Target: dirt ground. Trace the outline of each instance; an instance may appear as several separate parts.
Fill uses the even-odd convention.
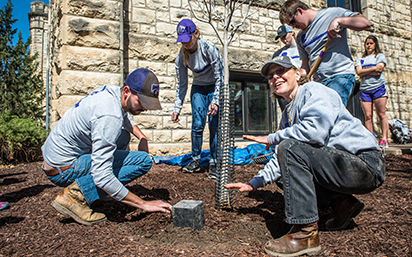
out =
[[[40,162],[35,162],[13,166],[0,166],[0,201],[9,201],[10,208],[0,211],[0,256],[170,256],[267,256],[262,249],[267,240],[279,237],[286,233],[290,227],[284,221],[284,208],[282,192],[275,184],[250,193],[235,193],[234,208],[230,210],[217,210],[214,206],[214,180],[208,179],[204,169],[195,174],[182,173],[180,167],[163,164],[154,165],[148,174],[127,185],[130,190],[145,199],[161,199],[173,205],[183,199],[201,200],[204,204],[205,225],[201,231],[194,231],[190,229],[174,228],[171,214],[151,213],[143,213],[129,206],[116,202],[95,202],[92,207],[97,211],[105,213],[109,219],[106,223],[89,226],[79,225],[70,218],[61,215],[49,204],[62,189],[51,184],[40,168]],[[369,194],[357,197],[365,204],[365,208],[348,230],[336,232],[324,231],[324,223],[330,217],[331,213],[320,213],[320,231],[322,249],[318,256],[411,256],[412,228],[412,155],[395,156],[387,155],[387,178],[383,186]],[[245,182],[253,177],[263,165],[252,164],[235,167],[235,180]]]

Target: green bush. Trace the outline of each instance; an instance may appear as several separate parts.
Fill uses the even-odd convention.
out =
[[[15,115],[12,115],[8,112],[0,112],[0,163],[5,163],[26,161],[29,162],[38,160],[41,155],[41,147],[47,137],[47,132],[40,122],[29,118],[20,118]]]

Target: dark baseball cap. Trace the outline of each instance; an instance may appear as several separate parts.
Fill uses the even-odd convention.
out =
[[[160,88],[158,80],[155,74],[151,71],[144,68],[140,68],[135,70],[126,78],[125,83],[132,90],[137,93],[138,93],[139,99],[143,107],[148,110],[161,110],[162,108],[158,98]]]
[[[196,30],[197,29],[195,24],[194,24],[192,20],[188,19],[182,19],[178,24],[176,30],[178,35],[176,43],[180,42],[185,43],[189,42],[191,39],[192,35]]]
[[[275,37],[275,41],[276,40],[281,37],[285,35],[290,32],[293,32],[292,26],[291,28],[289,25],[285,24],[283,25],[282,25],[278,28],[277,33],[279,34]]]
[[[289,56],[277,56],[267,62],[262,68],[261,71],[261,75],[265,77],[267,77],[269,67],[273,64],[277,64],[286,68],[296,67],[296,68],[300,69],[301,67],[301,66],[297,61],[293,59]]]

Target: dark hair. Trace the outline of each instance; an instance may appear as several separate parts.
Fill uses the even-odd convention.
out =
[[[371,35],[370,35],[365,39],[364,44],[364,48],[365,48],[364,52],[362,56],[362,58],[366,57],[368,54],[367,55],[366,44],[367,40],[370,39],[374,41],[375,45],[375,58],[379,53],[383,53],[382,52],[379,46],[378,40],[375,36]]]
[[[133,90],[129,87],[130,90],[133,95],[138,95],[138,93],[137,92]],[[125,84],[121,87],[121,91],[123,91],[125,86],[128,86]]]
[[[299,0],[287,0],[282,6],[280,10],[279,17],[279,19],[282,24],[286,24],[288,23],[288,19],[296,14],[297,8],[302,8],[300,9],[306,10],[310,9],[309,6]]]
[[[309,80],[309,79],[307,75],[301,75],[300,80],[299,78],[298,85],[300,86],[310,81]],[[279,99],[284,98],[276,94],[272,91],[271,93],[271,97]],[[295,67],[293,67],[291,68],[295,70],[295,71],[299,69]]]

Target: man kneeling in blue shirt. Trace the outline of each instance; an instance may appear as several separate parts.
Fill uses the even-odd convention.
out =
[[[42,147],[42,151],[44,160],[42,168],[52,183],[65,188],[55,199],[52,203],[53,207],[62,214],[70,216],[78,222],[85,225],[89,225],[107,220],[103,213],[94,212],[89,206],[93,202],[108,195],[116,200],[148,212],[163,212],[170,213],[171,205],[160,200],[150,201],[145,201],[128,190],[124,185],[147,173],[151,167],[152,162],[148,152],[147,139],[137,126],[130,115],[137,115],[147,110],[160,110],[161,106],[158,99],[159,89],[159,83],[154,73],[147,69],[140,69],[133,71],[126,79],[123,88],[116,86],[103,86],[82,99],[66,112],[53,128],[45,143]],[[133,133],[140,141],[138,151],[126,151],[131,135],[127,132]]]

